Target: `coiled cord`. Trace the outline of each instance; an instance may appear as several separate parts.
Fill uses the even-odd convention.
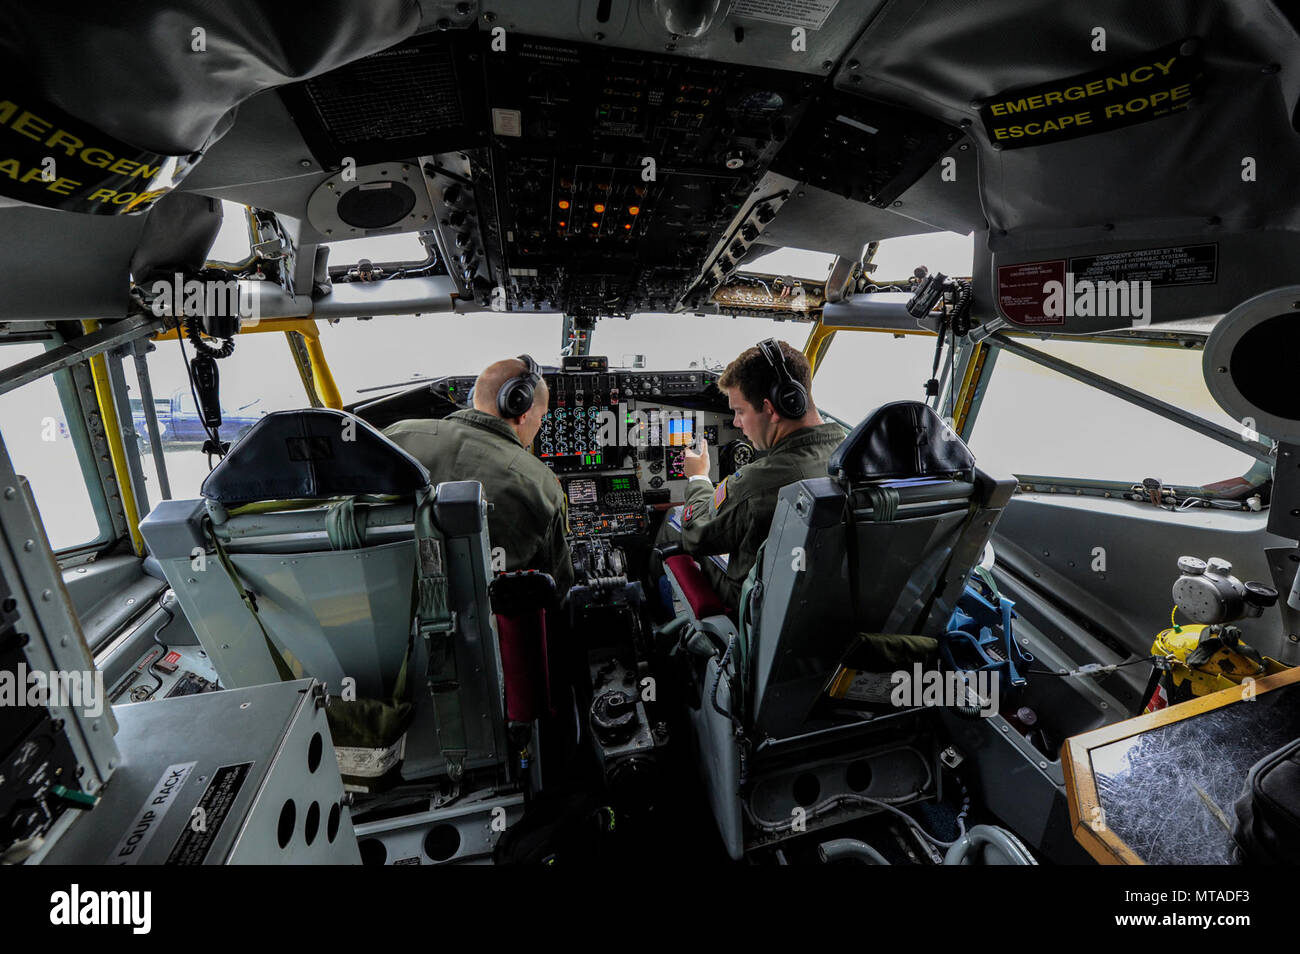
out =
[[[231,339],[225,339],[220,347],[214,347],[202,339],[199,317],[194,315],[186,315],[184,320],[187,337],[197,353],[209,356],[215,359],[229,357],[235,351],[235,341]]]

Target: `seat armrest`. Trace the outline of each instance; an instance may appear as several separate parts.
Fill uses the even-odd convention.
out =
[[[675,541],[655,548],[655,551],[658,555],[661,561],[665,561],[670,557],[685,553],[684,549],[679,541]]]
[[[702,621],[711,617],[728,615],[728,609],[715,592],[703,571],[692,557],[684,553],[667,556],[664,562],[664,569],[675,592],[689,608],[693,621]]]

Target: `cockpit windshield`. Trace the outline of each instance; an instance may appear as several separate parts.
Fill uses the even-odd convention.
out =
[[[556,315],[501,314],[489,312],[463,315],[388,316],[369,319],[343,319],[321,327],[321,341],[345,403],[371,398],[415,384],[419,380],[475,372],[503,355],[529,353],[542,365],[559,365],[563,317]]]

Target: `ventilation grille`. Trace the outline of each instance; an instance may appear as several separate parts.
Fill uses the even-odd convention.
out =
[[[313,79],[281,88],[280,94],[313,153],[324,168],[339,168],[343,159],[350,158],[359,165],[399,160],[477,146],[486,140],[487,128],[483,103],[483,78],[472,30],[425,35]]]
[[[461,126],[464,122],[456,65],[449,49],[425,47],[385,51],[306,83],[306,92],[316,116],[327,135],[339,146],[378,141],[400,141]]]

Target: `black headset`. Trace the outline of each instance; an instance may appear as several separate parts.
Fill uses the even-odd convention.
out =
[[[791,374],[786,364],[782,350],[776,339],[770,338],[758,343],[759,350],[771,365],[777,377],[769,392],[769,397],[773,406],[781,416],[793,419],[802,418],[807,411],[808,397],[806,390]]]
[[[538,365],[528,354],[522,354],[517,358],[525,363],[524,373],[509,379],[502,386],[497,396],[497,407],[503,417],[509,419],[520,417],[532,407],[535,390],[542,379]]]

